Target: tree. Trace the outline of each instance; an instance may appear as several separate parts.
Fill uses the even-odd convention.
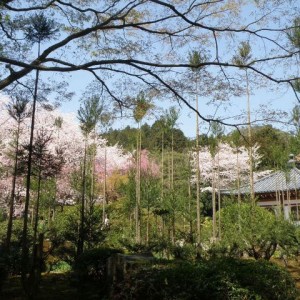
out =
[[[145,94],[141,91],[135,100],[135,106],[133,114],[134,119],[138,125],[137,143],[136,152],[136,210],[135,214],[136,222],[136,241],[139,245],[141,242],[141,122],[144,117],[152,106],[150,102],[145,98]]]
[[[93,96],[95,97],[87,98],[83,103],[83,104],[78,111],[78,118],[80,122],[80,127],[85,138],[84,143],[84,151],[82,171],[82,185],[81,200],[80,223],[80,231],[77,248],[77,256],[79,256],[83,253],[84,247],[84,236],[85,214],[86,191],[87,155],[87,150],[89,136],[95,128],[100,119],[101,114],[103,109],[103,106],[98,96]]]
[[[205,2],[197,0],[191,4],[187,1],[161,1],[153,0],[128,3],[108,2],[76,1],[72,4],[59,1],[45,0],[40,6],[33,0],[23,3],[16,1],[2,1],[1,6],[1,32],[3,37],[0,47],[1,77],[0,90],[23,79],[31,72],[37,69],[47,72],[74,72],[83,71],[95,77],[103,91],[109,98],[121,104],[125,102],[127,96],[131,94],[132,89],[119,94],[121,82],[140,90],[148,88],[154,92],[160,90],[177,99],[196,111],[182,92],[182,78],[174,78],[179,74],[178,70],[190,69],[190,65],[180,54],[192,47],[197,49],[203,44],[211,54],[211,59],[199,64],[217,70],[211,83],[230,80],[232,72],[239,66],[227,60],[246,33],[260,55],[244,67],[252,70],[262,79],[266,79],[273,83],[291,84],[297,76],[296,71],[284,76],[268,72],[276,65],[293,64],[297,58],[299,49],[290,49],[288,43],[290,35],[286,32],[296,30],[300,21],[291,24],[290,20],[293,16],[295,1],[274,1],[267,3],[263,1],[255,1],[250,3],[232,2]],[[60,36],[58,41],[50,42],[46,49],[36,58],[31,55],[33,50],[21,37],[26,36],[24,17],[30,12],[34,13],[40,11],[47,17],[59,21]],[[219,84],[222,90],[226,86],[230,92],[232,84]],[[199,16],[201,9],[208,11],[207,14]],[[205,120],[211,119],[198,113]],[[245,6],[248,13],[245,19]],[[274,27],[278,35],[274,36]],[[258,51],[264,46],[265,51]],[[296,35],[292,40],[297,41]],[[204,87],[210,90],[211,86]],[[6,69],[5,64],[10,64]]]
[[[248,143],[247,147],[249,152],[249,167],[250,175],[249,173],[250,189],[250,198],[253,205],[255,200],[254,195],[254,186],[253,167],[252,144],[252,137],[251,120],[250,97],[249,77],[248,73],[248,69],[244,67],[244,66],[248,64],[251,58],[251,47],[249,43],[250,42],[242,42],[239,48],[238,49],[238,53],[233,59],[235,63],[245,70],[246,87],[247,105],[247,113],[248,133],[248,137],[247,135],[248,140],[247,143]]]
[[[296,135],[299,136],[300,130],[300,106],[298,105],[296,105],[292,110],[292,116],[291,120],[294,126],[296,131]]]
[[[41,271],[41,255],[42,257],[41,249],[43,246],[43,234],[38,236],[38,227],[40,207],[42,180],[52,177],[52,178],[60,172],[64,163],[63,154],[61,150],[57,148],[55,149],[55,153],[51,153],[48,148],[52,137],[44,130],[38,132],[34,143],[32,146],[28,145],[24,145],[21,154],[19,166],[20,172],[26,173],[28,166],[27,162],[28,154],[31,147],[32,155],[32,159],[31,176],[35,177],[37,181],[37,193],[34,210],[33,239],[32,267],[29,279],[31,283],[29,294],[33,295],[36,294],[39,282]]]
[[[238,254],[245,251],[252,257],[256,259],[264,259],[269,260],[274,254],[278,246],[285,248],[290,246],[296,242],[295,230],[295,226],[287,221],[276,217],[275,214],[265,209],[255,205],[244,203],[245,204],[238,205],[234,204],[227,207],[222,211],[223,227],[223,238],[221,243],[233,254]]]
[[[293,138],[290,134],[279,129],[275,128],[271,125],[266,125],[262,126],[252,126],[252,140],[253,144],[259,145],[258,153],[261,155],[261,162],[259,166],[259,170],[278,169],[285,167],[287,158],[290,153],[297,153],[297,148],[296,144],[293,144]],[[236,130],[231,132],[226,138],[230,143],[232,143],[237,147],[247,147],[247,142],[244,138],[245,132],[248,130],[245,128],[241,128],[239,132]]]
[[[26,287],[26,276],[27,270],[28,254],[29,250],[27,244],[28,211],[30,199],[30,191],[31,169],[32,161],[33,143],[34,135],[35,117],[37,100],[38,96],[38,92],[39,74],[40,70],[37,69],[35,78],[32,109],[31,120],[31,127],[29,144],[28,159],[28,164],[26,182],[26,195],[24,215],[23,239],[22,262],[22,276],[23,286]],[[37,55],[39,58],[41,49],[41,43],[50,40],[53,36],[56,31],[54,22],[52,20],[48,19],[42,14],[36,14],[30,18],[28,23],[25,27],[25,38],[28,42],[33,44],[37,43],[38,48]]]
[[[217,189],[218,196],[218,200],[219,222],[218,226],[219,230],[219,238],[221,235],[221,221],[220,214],[221,206],[220,183],[220,166],[219,145],[220,139],[222,135],[224,130],[220,124],[216,122],[212,122],[211,127],[212,135],[210,147],[210,151],[213,158],[213,169],[212,192],[212,207],[213,229],[213,238],[215,241],[216,237],[216,191]]]
[[[21,125],[25,118],[29,117],[28,104],[28,99],[23,98],[20,96],[16,96],[15,100],[14,100],[7,105],[7,109],[10,116],[15,120],[17,124],[17,128],[15,132],[15,138],[14,145],[15,143],[14,152],[14,164],[13,168],[12,185],[10,201],[9,208],[9,218],[7,228],[6,246],[6,250],[9,254],[10,250],[10,245],[12,230],[13,221],[14,207],[16,187],[16,183],[18,167],[19,149],[19,142],[21,130]]]
[[[171,136],[171,159],[170,176],[169,189],[167,197],[171,198],[171,202],[173,203],[175,202],[174,177],[174,129],[176,125],[177,121],[179,117],[179,113],[176,109],[175,107],[171,107],[167,113],[166,118],[165,116],[166,124],[166,129],[170,132]],[[173,244],[175,243],[175,213],[171,213],[172,220],[171,218],[172,226],[172,235],[171,239]]]
[[[105,224],[105,220],[107,216],[106,213],[105,209],[107,201],[107,150],[106,145],[105,143],[104,156],[104,171],[103,190],[103,198],[102,217],[102,224]],[[106,129],[112,124],[112,115],[108,113],[102,113],[100,117],[100,121],[102,126]]]
[[[193,51],[193,52],[189,54],[189,60],[191,67],[192,72],[195,74],[195,79],[196,91],[195,96],[196,94],[196,146],[195,144],[196,150],[196,193],[197,215],[197,242],[199,246],[201,242],[201,222],[200,215],[201,217],[200,206],[200,197],[201,199],[200,190],[200,169],[199,146],[199,118],[198,114],[199,110],[198,107],[199,103],[198,96],[198,82],[200,78],[200,74],[201,70],[203,67],[203,62],[205,61],[205,57],[198,52],[197,51]]]

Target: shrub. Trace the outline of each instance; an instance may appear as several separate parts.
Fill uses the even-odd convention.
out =
[[[114,291],[113,299],[221,299],[235,299],[288,300],[297,299],[297,291],[294,283],[287,271],[269,262],[265,261],[241,260],[229,258],[198,262],[197,264],[185,263],[161,264],[151,268],[144,268],[127,275],[123,281],[118,283]]]
[[[175,245],[171,247],[171,254],[177,259],[181,259],[191,261],[195,260],[197,255],[197,249],[194,245],[188,244],[184,244],[186,245]]]
[[[120,250],[107,248],[97,248],[95,249],[89,250],[85,252],[78,258],[74,264],[73,270],[78,277],[82,280],[90,280],[97,281],[107,279],[105,278],[106,272],[106,264],[109,257],[113,254],[122,252]]]
[[[286,250],[286,253],[294,252],[298,247],[296,235],[296,227],[289,222],[280,218],[276,218],[274,214],[263,208],[258,206],[253,206],[250,204],[243,203],[239,204],[230,205],[223,209],[221,213],[221,218],[223,226],[222,233],[222,239],[220,242],[220,249],[227,249],[227,255],[235,256],[245,252],[250,256],[260,260],[262,258],[268,260],[272,257],[279,245]]]
[[[54,264],[51,271],[60,273],[64,273],[70,271],[71,269],[71,267],[67,262],[63,261],[58,261],[58,262]]]
[[[107,277],[107,261],[110,256],[116,253],[122,252],[116,249],[104,248],[98,248],[90,250],[86,251],[79,257],[78,257],[73,266],[74,275],[73,279],[79,291],[85,291],[90,290],[94,298],[96,294],[96,296],[100,299],[107,296],[110,287],[109,283],[109,279]]]

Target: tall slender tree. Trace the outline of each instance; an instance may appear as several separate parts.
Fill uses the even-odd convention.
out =
[[[220,238],[221,230],[221,217],[220,210],[221,206],[220,187],[220,176],[219,147],[219,140],[223,132],[223,129],[219,122],[212,122],[211,127],[212,137],[211,135],[210,151],[212,156],[213,164],[212,173],[213,171],[212,188],[212,207],[213,229],[213,240],[215,241],[217,236],[216,233],[216,197],[216,191],[217,189],[218,199],[218,213],[219,211],[218,218],[219,222],[218,227],[219,236]]]
[[[54,123],[55,128],[56,128],[57,138],[58,142],[60,139],[60,132],[62,129],[63,124],[64,120],[61,116],[59,116],[55,118]],[[55,217],[55,205],[53,201],[52,202],[52,208],[50,204],[49,206],[48,221],[50,226],[51,221],[53,221]],[[55,190],[54,195],[54,199],[52,200],[56,201],[58,186],[57,187],[58,176],[60,175],[56,175],[54,179]]]
[[[141,142],[142,138],[141,129],[141,124],[142,120],[153,105],[146,99],[144,92],[140,92],[135,100],[135,106],[133,114],[134,119],[138,125],[137,139],[136,154],[136,206],[135,210],[136,236],[136,243],[141,244]]]
[[[239,48],[238,47],[238,52],[236,56],[235,55],[233,60],[235,64],[239,65],[240,67],[241,68],[245,70],[246,89],[247,103],[247,113],[248,135],[248,148],[247,146],[249,153],[249,168],[250,194],[250,198],[253,205],[255,201],[254,188],[254,180],[253,167],[254,169],[253,153],[252,146],[253,148],[252,137],[251,118],[250,95],[250,90],[248,68],[246,68],[247,64],[249,64],[251,57],[251,47],[249,42],[242,42]]]
[[[16,183],[18,166],[19,150],[19,141],[21,130],[21,124],[25,118],[29,117],[30,113],[28,109],[28,104],[29,100],[18,95],[7,105],[7,109],[10,116],[15,120],[17,124],[17,128],[14,134],[15,138],[14,145],[15,145],[14,150],[14,162],[12,178],[12,187],[9,206],[9,213],[7,230],[6,243],[6,250],[9,254],[10,250],[10,247],[12,231],[13,222],[14,208],[15,197]]]
[[[40,129],[37,133],[35,141],[32,147],[32,163],[31,174],[36,180],[37,186],[33,217],[33,238],[32,265],[29,278],[31,283],[32,294],[35,295],[39,282],[41,270],[41,249],[43,241],[43,234],[38,236],[38,225],[40,214],[42,182],[49,178],[52,178],[60,172],[64,163],[63,152],[57,148],[53,153],[48,149],[52,139],[51,134],[44,129]],[[25,171],[28,166],[27,161],[29,145],[23,145],[21,151],[22,151],[22,155],[20,159],[19,169]]]
[[[102,212],[102,221],[104,227],[105,225],[105,221],[107,217],[106,211],[107,197],[107,146],[105,143],[104,154],[104,168],[103,188],[103,193]],[[106,133],[108,128],[111,126],[113,121],[112,114],[108,112],[103,112],[100,117],[100,121],[102,129],[102,133],[104,132]]]
[[[205,61],[205,56],[200,53],[199,51],[194,51],[189,54],[189,62],[191,66],[191,71],[193,72],[194,76],[193,80],[195,81],[195,100],[196,106],[195,104],[196,116],[196,146],[195,144],[196,152],[196,198],[197,220],[197,239],[196,239],[198,246],[200,246],[201,240],[201,217],[200,194],[200,161],[199,154],[200,156],[199,141],[199,99],[198,95],[199,93],[198,89],[201,71],[202,67],[199,65]]]
[[[171,202],[174,202],[175,193],[174,188],[174,130],[179,117],[179,113],[177,109],[173,106],[168,110],[166,117],[166,124],[167,128],[171,135],[171,159],[170,174],[169,197],[172,198]],[[172,226],[171,225],[172,232],[171,230],[172,234],[171,238],[173,245],[175,242],[175,212],[173,212],[171,216],[171,220]]]
[[[101,114],[103,110],[103,105],[100,100],[99,96],[93,96],[86,99],[83,104],[78,111],[78,118],[80,122],[80,127],[82,132],[84,136],[84,151],[82,171],[82,183],[81,200],[80,219],[80,223],[79,236],[77,248],[77,256],[81,255],[84,250],[84,245],[85,235],[84,231],[85,223],[85,213],[86,191],[86,185],[87,163],[87,156],[88,144],[89,136],[95,128],[100,118]]]
[[[29,249],[27,236],[28,230],[28,217],[30,197],[30,183],[31,179],[32,157],[34,134],[36,108],[38,96],[39,71],[37,68],[36,72],[34,86],[33,99],[31,119],[30,138],[29,142],[28,163],[27,173],[26,180],[26,193],[24,213],[24,220],[22,236],[22,280],[25,291],[30,293],[26,280],[26,276],[28,269],[28,261]],[[53,20],[48,19],[43,13],[33,15],[29,18],[28,23],[24,28],[25,32],[25,37],[29,43],[37,44],[37,56],[40,57],[41,47],[42,43],[52,39],[57,31],[56,26]]]

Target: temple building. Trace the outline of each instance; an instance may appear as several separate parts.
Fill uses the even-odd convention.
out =
[[[276,214],[283,213],[285,218],[296,222],[300,224],[300,159],[296,155],[295,159],[291,155],[286,171],[276,171],[258,180],[254,184],[254,192],[257,205],[264,207],[275,212]],[[246,185],[237,190],[223,190],[222,195],[238,196],[239,193],[242,198],[250,194],[250,185]]]

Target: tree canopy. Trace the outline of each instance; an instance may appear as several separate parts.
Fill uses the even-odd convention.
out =
[[[297,59],[300,51],[297,41],[299,30],[298,12],[299,6],[296,0],[286,1],[280,0],[243,2],[234,0],[220,1],[153,0],[119,1],[75,1],[69,2],[50,0],[37,1],[31,0],[24,2],[14,0],[0,2],[0,31],[1,35],[0,52],[0,90],[9,89],[24,82],[33,70],[39,70],[45,73],[69,73],[82,71],[91,75],[99,83],[99,90],[106,98],[125,106],[128,100],[141,89],[153,97],[177,100],[195,110],[194,106],[188,101],[188,92],[193,90],[190,80],[190,70],[205,67],[206,76],[201,77],[201,93],[215,99],[226,99],[237,92],[236,88],[240,80],[241,66],[254,74],[258,84],[284,84],[295,90],[295,83],[298,79]],[[38,42],[44,40],[41,51],[36,58],[35,45],[28,42],[28,36],[37,28],[47,30],[51,35],[33,35],[31,41]],[[247,61],[235,61],[234,57],[241,44],[252,50],[251,58],[243,51],[239,54],[247,56]],[[191,64],[188,59],[188,53],[199,53],[206,59]],[[212,120],[200,113],[200,117],[207,121]],[[284,71],[288,65],[288,72],[277,72],[280,68]],[[218,122],[228,123],[225,119]],[[48,21],[46,28],[44,19]]]

